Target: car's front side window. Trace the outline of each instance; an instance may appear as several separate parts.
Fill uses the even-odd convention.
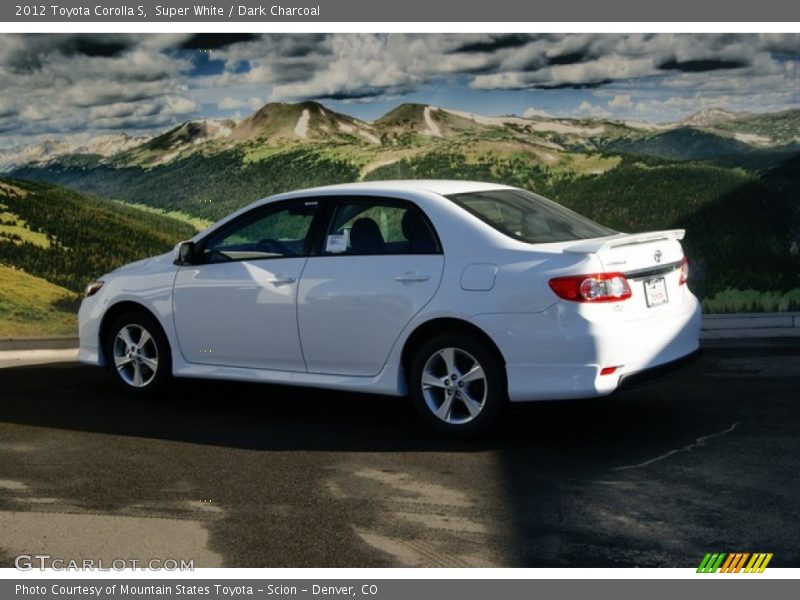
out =
[[[429,222],[415,205],[404,202],[385,202],[358,199],[343,202],[337,207],[331,222],[325,244],[325,254],[434,254],[440,252],[438,243]]]
[[[317,208],[316,201],[299,204],[294,204],[276,209],[258,209],[251,217],[245,217],[214,235],[205,243],[202,254],[204,262],[223,262],[235,260],[249,260],[301,256],[307,254],[309,234]]]

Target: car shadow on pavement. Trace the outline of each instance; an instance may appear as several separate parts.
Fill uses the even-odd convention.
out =
[[[0,375],[5,398],[0,404],[0,421],[37,426],[257,450],[298,450],[376,452],[432,451],[469,452],[505,449],[515,454],[535,452],[543,469],[556,457],[559,464],[570,457],[595,463],[629,459],[632,447],[644,446],[645,454],[669,445],[678,431],[689,437],[694,435],[692,423],[681,415],[683,401],[670,395],[670,385],[627,392],[608,398],[578,401],[533,403],[513,406],[499,426],[491,434],[476,440],[459,440],[442,436],[425,428],[408,399],[284,386],[196,380],[176,380],[160,397],[149,399],[135,397],[117,388],[104,370],[69,364],[4,369]]]

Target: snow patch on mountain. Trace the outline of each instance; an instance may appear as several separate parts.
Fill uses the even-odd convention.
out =
[[[363,129],[359,129],[358,132],[361,136],[371,143],[380,145],[381,141],[377,136],[372,133],[368,131]]]
[[[310,112],[308,109],[304,109],[295,126],[294,131],[295,135],[302,138],[308,138],[308,127],[310,119]]]
[[[234,122],[229,120],[222,121],[210,120],[206,120],[202,122],[205,124],[207,132],[206,139],[220,139],[229,136],[233,129]],[[194,144],[201,143],[200,138],[194,140]]]
[[[766,136],[757,134],[737,132],[734,136],[736,140],[752,145],[768,145],[772,143],[772,139]]]
[[[440,109],[455,116],[470,120],[480,125],[495,126],[504,126],[508,124],[526,126],[530,124],[530,120],[523,118],[510,116],[502,117],[491,117],[468,112],[449,109]]]
[[[126,134],[108,134],[93,138],[84,144],[80,145],[72,152],[78,154],[97,154],[104,157],[108,157],[119,152],[132,148],[146,141],[147,137],[132,137]]]
[[[144,137],[133,137],[126,134],[115,134],[101,135],[87,140],[76,137],[72,139],[56,140],[47,139],[37,143],[21,145],[4,150],[0,150],[0,172],[6,172],[22,166],[33,164],[44,164],[64,155],[73,154],[92,154],[99,155],[105,158],[143,143],[149,139]]]
[[[434,137],[443,137],[440,129],[437,123],[432,119],[432,113],[438,110],[436,107],[426,106],[424,110],[424,119],[427,129],[423,133],[426,135]]]
[[[635,129],[647,131],[662,131],[672,129],[677,126],[673,123],[667,123],[661,124],[645,122],[645,121],[624,120],[621,123],[626,126]]]
[[[543,132],[550,132],[588,136],[599,135],[605,131],[604,125],[598,125],[595,127],[585,127],[557,121],[541,121],[529,125],[531,130]]]
[[[700,111],[689,116],[681,121],[683,124],[696,127],[706,127],[723,122],[733,120],[744,116],[744,113],[738,113],[717,108],[713,108]]]

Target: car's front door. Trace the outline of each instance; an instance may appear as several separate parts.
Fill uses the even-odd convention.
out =
[[[312,201],[291,201],[254,209],[199,243],[197,264],[180,267],[174,286],[174,319],[181,352],[188,362],[200,364],[299,371],[305,371],[297,325],[296,302],[298,284],[308,255],[318,204]]]
[[[354,199],[339,199],[324,236],[320,253],[309,258],[303,273],[298,294],[298,323],[308,372],[361,376],[374,376],[382,369],[393,345],[406,325],[432,298],[440,282],[444,263],[439,243],[430,223],[418,208],[409,202],[386,199]]]

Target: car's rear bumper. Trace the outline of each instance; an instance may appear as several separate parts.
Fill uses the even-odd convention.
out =
[[[677,359],[661,365],[649,368],[636,372],[632,372],[622,376],[615,391],[622,391],[636,388],[657,382],[674,374],[686,366],[694,362],[700,358],[702,354],[702,348],[698,347],[694,352]]]
[[[629,320],[608,318],[589,320],[574,305],[560,303],[541,313],[530,314],[478,315],[472,320],[495,340],[506,362],[508,393],[511,402],[587,398],[608,395],[616,390],[623,381],[636,375],[683,359],[698,351],[701,315],[699,304],[693,295],[689,294],[680,308],[638,320]],[[612,373],[601,374],[602,368],[615,367]]]

